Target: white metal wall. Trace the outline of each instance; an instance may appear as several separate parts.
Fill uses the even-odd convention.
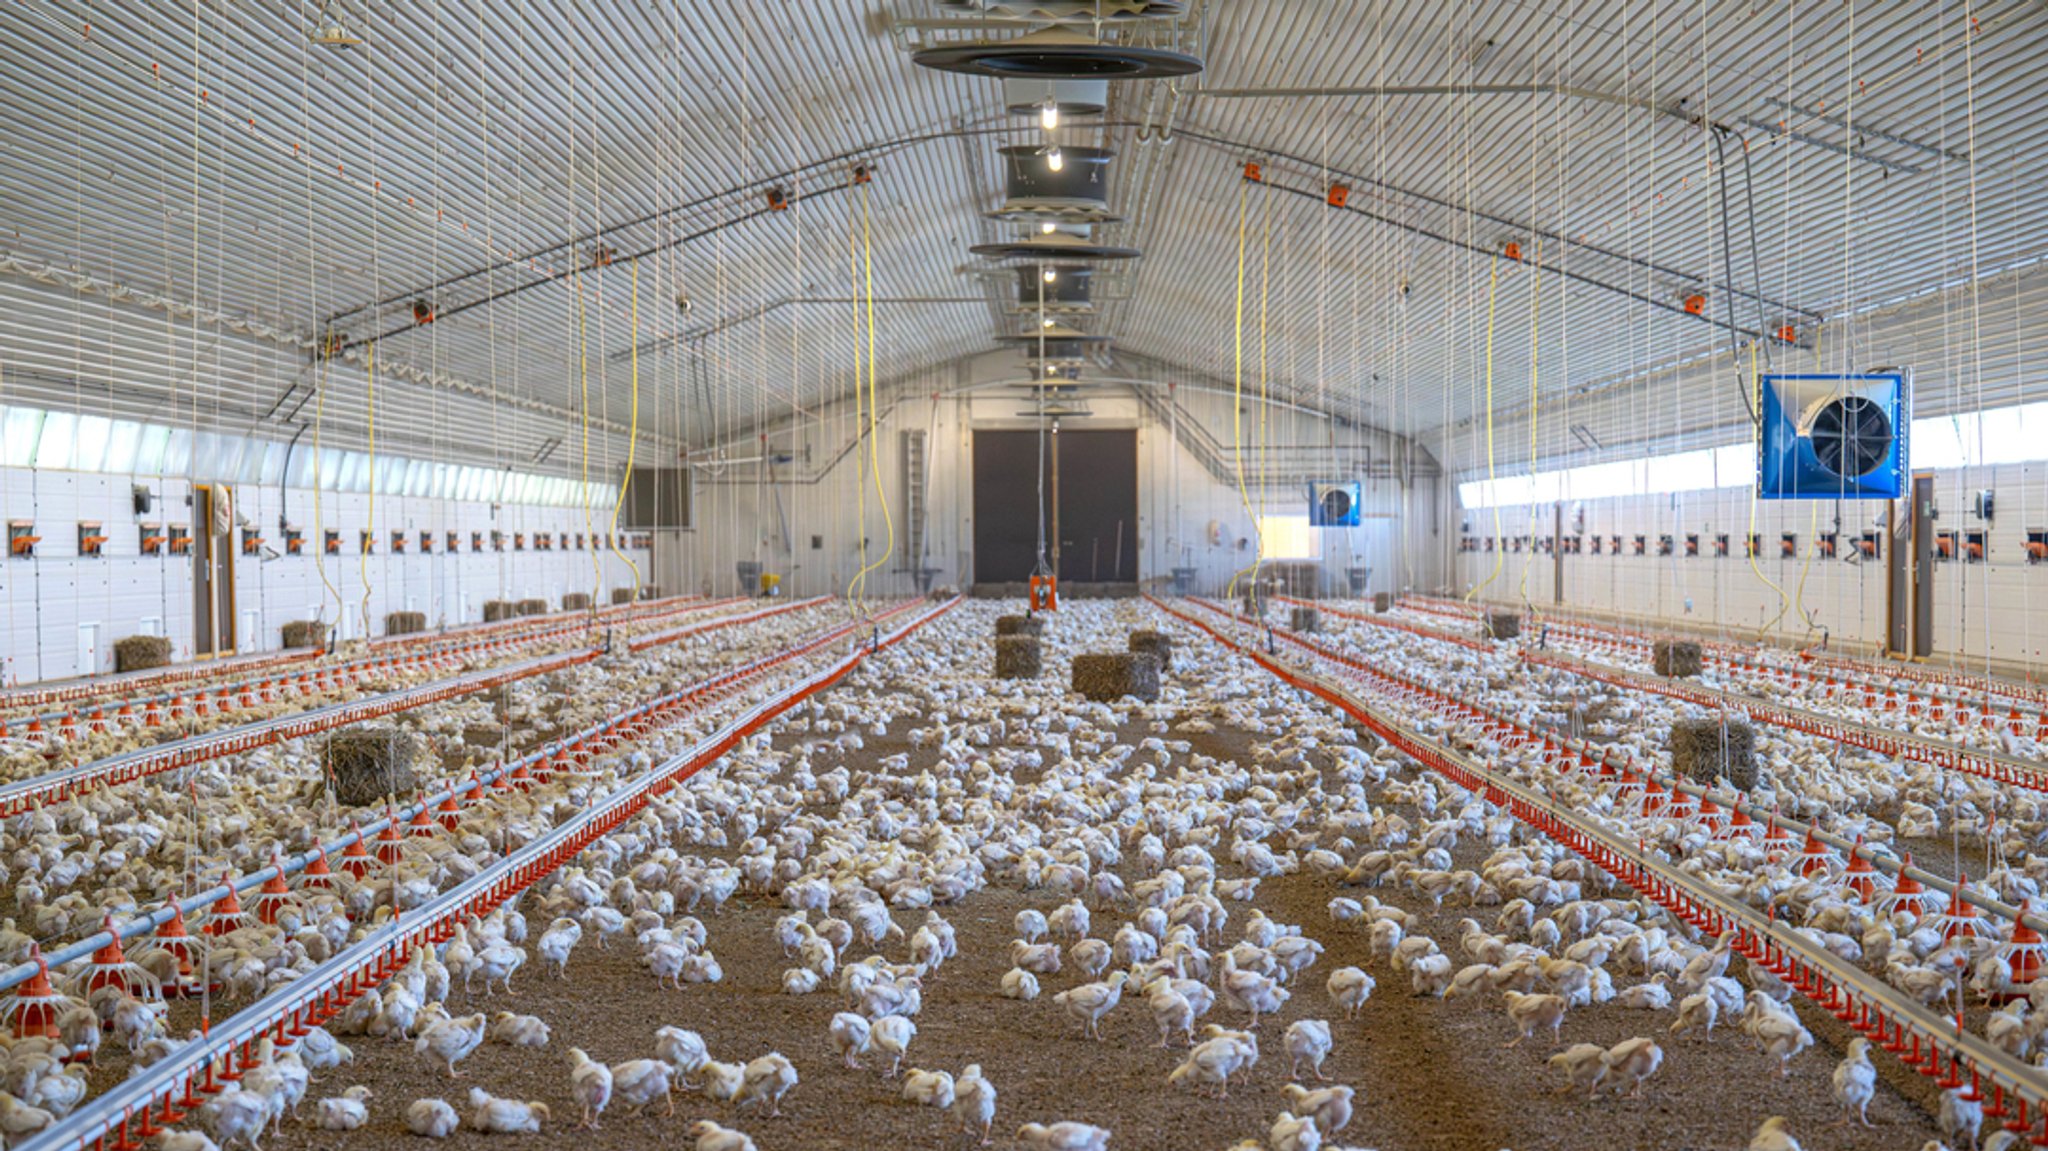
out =
[[[371,523],[370,496],[322,493],[321,525],[341,531],[342,555],[315,560],[321,537],[314,524],[313,492],[242,486],[235,489],[237,515],[256,525],[276,552],[284,552],[279,511],[306,534],[306,554],[262,561],[239,554],[239,532],[235,544],[237,639],[244,652],[278,647],[283,623],[309,617],[341,622],[340,638],[360,637],[364,588],[368,586],[371,633],[381,635],[386,612],[422,610],[432,626],[478,621],[486,599],[544,598],[557,609],[565,592],[595,592],[597,602],[608,602],[611,589],[633,582],[628,566],[604,551],[534,551],[535,532],[605,533],[609,509],[593,509],[588,527],[582,508],[505,505],[493,516],[491,504],[386,496],[374,501],[375,550],[364,564],[358,534]],[[33,559],[0,558],[0,674],[10,683],[112,670],[112,644],[122,637],[147,632],[170,636],[179,659],[192,652],[192,559],[188,556],[142,556],[139,522],[190,523],[188,481],[46,470],[0,469],[0,512],[8,520],[32,519],[42,540]],[[108,539],[98,559],[78,556],[77,522],[99,520]],[[470,532],[506,531],[507,552],[472,554]],[[133,511],[131,485],[151,487],[155,506],[146,516]],[[408,533],[406,555],[391,554],[389,533],[396,528]],[[418,532],[434,532],[434,553],[418,554]],[[445,532],[459,534],[461,553],[445,554]],[[512,532],[527,532],[527,551],[511,552]],[[625,552],[648,576],[649,554]],[[328,593],[319,572],[322,562],[336,594]]]

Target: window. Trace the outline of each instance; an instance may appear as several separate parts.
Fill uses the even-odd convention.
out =
[[[1258,517],[1260,541],[1263,560],[1306,560],[1319,559],[1321,555],[1320,541],[1306,514],[1284,514]]]

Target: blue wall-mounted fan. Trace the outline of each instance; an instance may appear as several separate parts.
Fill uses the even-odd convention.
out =
[[[1309,515],[1311,525],[1321,527],[1356,527],[1360,525],[1362,501],[1362,485],[1356,482],[1348,483],[1310,483],[1309,488]]]
[[[1862,374],[1795,374],[1762,376],[1760,396],[1761,439],[1758,455],[1758,496],[1773,499],[1892,499],[1903,495],[1909,460],[1910,396],[1909,375],[1901,368]]]

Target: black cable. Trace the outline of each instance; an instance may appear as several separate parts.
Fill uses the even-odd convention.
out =
[[[1725,278],[1732,285],[1734,281],[1732,266],[1730,217],[1725,148],[1726,132],[1717,126],[1709,126],[1717,147],[1717,162],[1722,240],[1721,244]],[[1740,347],[1736,337],[1736,327],[1732,322],[1729,326],[1731,362],[1740,397],[1752,427],[1760,426],[1760,418],[1743,381],[1740,363]],[[1735,311],[1736,306],[1731,296],[1730,307],[1731,319]],[[1758,333],[1752,338],[1763,339],[1761,322]]]
[[[1761,287],[1761,264],[1758,243],[1754,194],[1753,165],[1749,140],[1741,136],[1744,166],[1747,227],[1752,265],[1753,285],[1758,293]],[[1767,330],[1761,294],[1752,293],[1757,306],[1759,330]],[[1763,346],[1767,368],[1772,366],[1772,342],[1765,339]]]

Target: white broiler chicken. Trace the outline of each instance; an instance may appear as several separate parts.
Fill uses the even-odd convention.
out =
[[[1618,1091],[1623,1083],[1628,1083],[1630,1096],[1639,1096],[1644,1082],[1660,1069],[1664,1055],[1662,1049],[1654,1040],[1647,1037],[1634,1037],[1622,1041],[1607,1050],[1603,1058],[1607,1078]]]
[[[224,1150],[241,1143],[255,1149],[263,1127],[271,1118],[270,1101],[259,1094],[231,1087],[208,1103],[203,1111],[211,1126],[215,1139]],[[46,1112],[17,1103],[13,1097],[0,1092],[0,1132],[5,1132],[11,1145],[24,1135],[48,1125],[50,1118]],[[26,1126],[23,1120],[33,1121],[36,1116],[44,1117],[41,1126]]]
[[[1707,1040],[1711,1043],[1713,1029],[1718,1019],[1718,1004],[1711,994],[1700,992],[1686,996],[1679,1004],[1678,1016],[1668,1030],[1673,1034],[1687,1034],[1697,1030],[1703,1032]]]
[[[487,1033],[487,1041],[517,1047],[546,1047],[551,1035],[548,1025],[536,1016],[518,1014],[507,1011],[500,1011],[494,1015]]]
[[[486,1029],[485,1017],[479,1013],[464,1017],[440,1020],[427,1028],[414,1040],[416,1052],[431,1063],[445,1069],[452,1079],[462,1077],[455,1065],[482,1044]]]
[[[943,1070],[928,1070],[913,1068],[905,1072],[900,1094],[904,1100],[916,1104],[941,1108],[950,1108],[955,1098],[955,1083],[951,1074]]]
[[[1354,1019],[1370,998],[1376,984],[1370,974],[1357,967],[1343,967],[1332,972],[1326,981],[1326,989],[1333,1003],[1343,1010],[1346,1021]]]
[[[460,1120],[453,1107],[443,1100],[434,1098],[417,1100],[408,1107],[406,1114],[407,1131],[418,1136],[436,1139],[448,1138],[459,1128]]]
[[[1329,1077],[1323,1074],[1322,1065],[1332,1049],[1333,1043],[1329,1023],[1321,1020],[1298,1020],[1290,1025],[1284,1034],[1284,1045],[1290,1057],[1290,1077],[1299,1078],[1301,1064],[1307,1063],[1316,1080],[1327,1081]]]
[[[897,1075],[903,1058],[917,1031],[913,1022],[905,1016],[891,1014],[875,1020],[870,1025],[872,1045],[891,1059],[890,1066],[884,1076],[891,1079]]]
[[[1836,1101],[1843,1109],[1845,1122],[1852,1109],[1861,1125],[1871,1127],[1866,1110],[1874,1097],[1877,1074],[1876,1069],[1869,1056],[1870,1042],[1861,1037],[1851,1040],[1845,1057],[1832,1074],[1832,1092]]]
[[[1503,1046],[1513,1047],[1532,1036],[1537,1030],[1547,1027],[1553,1032],[1553,1047],[1558,1043],[1562,1022],[1567,1012],[1563,996],[1548,994],[1526,994],[1508,990],[1504,995],[1507,1013],[1518,1030],[1518,1037]]]
[[[1118,970],[1104,982],[1085,984],[1057,994],[1053,1000],[1083,1024],[1083,1037],[1102,1038],[1099,1028],[1099,1020],[1118,1005],[1128,974]]]
[[[1314,1119],[1319,1133],[1333,1136],[1348,1126],[1353,1116],[1355,1089],[1347,1085],[1339,1085],[1311,1090],[1298,1084],[1289,1084],[1282,1088],[1292,1114]]]
[[[1040,994],[1040,985],[1035,975],[1030,971],[1013,967],[1002,977],[1000,985],[1002,995],[1006,998],[1028,1001],[1034,1000]]]
[[[1307,1116],[1299,1116],[1283,1111],[1276,1118],[1269,1132],[1269,1142],[1274,1151],[1319,1151],[1322,1145],[1322,1135],[1314,1119]]]
[[[779,1101],[798,1084],[797,1072],[789,1060],[779,1053],[770,1053],[746,1063],[738,1104],[743,1107],[752,1104],[765,1103],[769,1117],[779,1116]]]
[[[982,1135],[981,1145],[988,1146],[997,1100],[996,1088],[984,1076],[979,1064],[969,1064],[955,1082],[955,1096],[950,1112],[963,1131],[971,1133],[978,1127]]]
[[[1578,1043],[1550,1056],[1546,1062],[1565,1076],[1565,1082],[1556,1093],[1564,1094],[1583,1089],[1591,1097],[1605,1077],[1607,1070],[1604,1060],[1606,1049],[1594,1043]]]
[[[1039,1151],[1106,1151],[1111,1131],[1084,1123],[1071,1121],[1064,1121],[1051,1124],[1028,1123],[1018,1128],[1017,1137],[1026,1147]]]
[[[1964,1096],[1965,1086],[1942,1091],[1937,1112],[1937,1123],[1946,1138],[1953,1143],[1972,1148],[1976,1147],[1984,1116],[1982,1097],[1971,1099]]]
[[[539,1134],[543,1121],[552,1118],[546,1103],[535,1101],[522,1102],[517,1100],[494,1098],[480,1087],[471,1087],[469,1094],[470,1111],[469,1122],[472,1129],[485,1133],[512,1134]]]
[[[613,1082],[613,1097],[622,1105],[631,1107],[636,1116],[658,1099],[666,1103],[665,1115],[674,1115],[672,1087],[673,1067],[660,1059],[637,1059],[614,1065],[610,1068]]]
[[[1802,1151],[1801,1146],[1791,1134],[1789,1120],[1781,1116],[1773,1116],[1766,1119],[1750,1139],[1747,1151]]]
[[[599,1127],[598,1118],[610,1103],[614,1088],[613,1076],[609,1067],[592,1059],[580,1048],[573,1048],[568,1051],[570,1094],[581,1110],[582,1122],[586,1128],[595,1129]]]
[[[1172,1035],[1179,1034],[1186,1045],[1192,1046],[1195,1015],[1193,1006],[1188,999],[1174,988],[1169,980],[1159,979],[1150,984],[1145,1003],[1161,1033],[1160,1048],[1170,1047]]]
[[[353,1131],[366,1125],[370,1119],[366,1102],[372,1096],[370,1089],[361,1085],[349,1087],[340,1097],[320,1099],[316,1106],[315,1124],[320,1130],[335,1131]]]
[[[864,1016],[851,1012],[840,1012],[833,1016],[827,1028],[834,1046],[840,1054],[845,1065],[849,1068],[859,1068],[858,1057],[869,1050],[871,1043],[871,1024]]]
[[[692,1151],[758,1151],[755,1142],[743,1132],[724,1127],[711,1120],[700,1120],[692,1123],[685,1132],[693,1141]]]
[[[675,1067],[687,1087],[691,1078],[710,1060],[704,1040],[696,1032],[673,1026],[664,1026],[656,1030],[657,1056]]]

